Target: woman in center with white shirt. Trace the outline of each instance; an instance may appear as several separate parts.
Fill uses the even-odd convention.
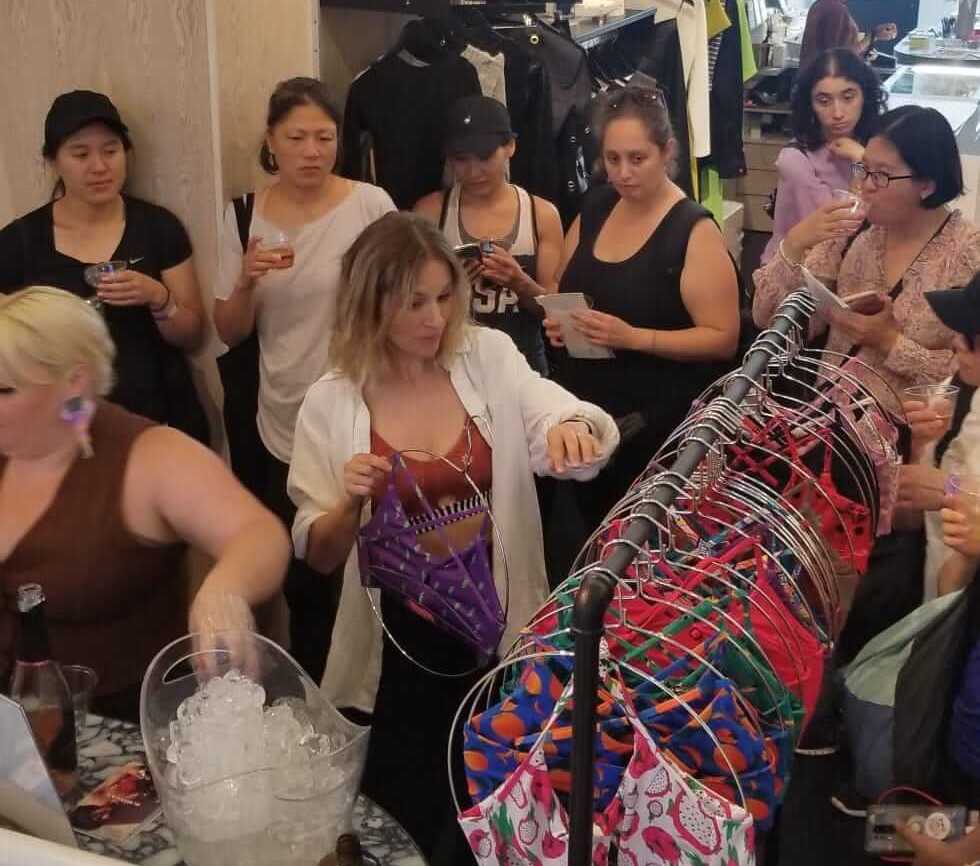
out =
[[[267,452],[263,503],[290,526],[294,511],[285,491],[297,414],[307,388],[328,370],[327,356],[339,283],[341,258],[362,229],[395,207],[387,193],[378,187],[345,179],[336,174],[341,119],[318,79],[295,77],[279,84],[269,99],[266,134],[259,163],[277,181],[255,195],[247,248],[243,251],[234,208],[229,204],[225,216],[220,274],[213,317],[219,336],[231,348],[257,330],[259,345],[258,433]],[[320,675],[329,629],[323,622],[332,614],[321,580],[295,560],[287,575],[285,593],[290,606],[292,651],[313,677]],[[283,258],[274,237],[285,231],[295,256]]]
[[[385,638],[363,587],[355,542],[375,543],[363,528],[372,513],[391,508],[387,487],[398,452],[429,503],[443,528],[439,533],[414,528],[410,534],[425,551],[436,556],[448,536],[457,551],[478,549],[501,604],[499,648],[504,651],[548,594],[534,474],[584,480],[595,476],[619,442],[612,417],[534,372],[507,334],[469,323],[469,285],[462,268],[439,229],[420,216],[390,213],[366,230],[345,256],[331,356],[335,368],[310,388],[299,415],[288,491],[299,509],[292,529],[295,550],[323,574],[346,562],[342,596],[322,687],[337,706],[375,713],[362,790],[387,808],[407,829],[432,864],[469,862],[449,795],[445,759],[453,714],[475,675],[449,679],[422,670]],[[487,660],[385,591],[380,602],[385,628],[414,659],[439,672],[486,669]],[[400,502],[410,520],[419,515],[418,495],[401,470],[395,477]],[[493,531],[482,514],[472,515],[473,485],[491,505]],[[465,477],[431,455],[441,455],[467,468]],[[476,566],[467,568],[467,579],[479,583]]]

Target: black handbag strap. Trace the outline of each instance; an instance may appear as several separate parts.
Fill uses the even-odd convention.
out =
[[[243,252],[247,249],[251,222],[254,207],[255,193],[251,192],[233,200],[232,204],[234,208],[239,236]]]

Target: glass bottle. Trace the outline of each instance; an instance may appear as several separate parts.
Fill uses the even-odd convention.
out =
[[[11,696],[21,704],[29,720],[36,740],[59,794],[66,798],[77,786],[77,750],[72,697],[59,665],[51,656],[43,589],[39,584],[26,584],[18,587],[16,604],[19,614],[19,632],[16,657],[11,682]]]

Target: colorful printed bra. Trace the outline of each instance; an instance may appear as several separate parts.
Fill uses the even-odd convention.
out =
[[[391,456],[393,471],[369,521],[360,530],[357,537],[358,559],[362,583],[367,588],[379,587],[396,595],[407,608],[458,639],[484,657],[493,656],[505,629],[505,617],[495,585],[485,536],[490,524],[489,511],[481,499],[464,513],[454,512],[449,515],[435,515],[400,453]],[[460,551],[454,549],[445,532],[445,525],[483,514],[483,528],[478,537]],[[399,473],[409,480],[425,511],[425,516],[410,519],[399,495],[397,481]],[[424,550],[418,536],[428,532],[438,532],[450,553],[441,557]]]
[[[594,817],[593,864],[607,865],[613,845],[618,851],[618,863],[636,866],[665,862],[677,866],[752,866],[754,862],[754,830],[752,818],[745,810],[722,799],[690,779],[666,760],[624,696],[623,705],[634,734],[632,751],[613,801]],[[458,817],[460,823],[480,866],[557,866],[567,863],[568,818],[552,784],[541,745],[537,743],[503,785]]]

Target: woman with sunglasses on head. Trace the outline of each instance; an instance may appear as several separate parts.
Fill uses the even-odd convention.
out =
[[[336,368],[310,387],[299,414],[288,491],[299,509],[293,527],[294,546],[312,567],[325,574],[343,565],[343,589],[322,687],[337,706],[374,713],[363,788],[405,826],[432,865],[469,862],[448,789],[446,757],[453,715],[478,672],[485,671],[495,651],[505,651],[547,595],[540,517],[533,480],[535,474],[575,479],[592,478],[611,456],[619,437],[611,417],[534,372],[507,335],[469,322],[470,289],[462,267],[439,228],[420,216],[388,213],[364,231],[344,257],[330,357]],[[362,584],[386,586],[378,601],[371,602]],[[400,596],[384,579],[390,572],[406,590]],[[377,603],[387,638],[371,608]],[[483,636],[477,646],[465,636]]]
[[[11,292],[33,283],[55,286],[86,299],[101,310],[116,347],[116,383],[108,398],[130,411],[177,428],[206,444],[209,440],[208,424],[196,391],[185,353],[199,348],[204,334],[204,317],[190,241],[181,221],[169,210],[124,193],[132,144],[128,129],[110,99],[101,93],[77,90],[56,97],[45,119],[43,157],[58,177],[52,200],[0,230],[0,292]],[[86,280],[86,268],[107,261],[118,263],[119,271],[101,275],[95,287]]]
[[[826,349],[842,356],[854,373],[875,388],[878,378],[865,374],[866,365],[874,368],[894,390],[940,381],[953,371],[952,331],[935,316],[925,297],[929,291],[965,285],[980,268],[980,230],[947,205],[964,192],[961,165],[954,133],[946,119],[935,109],[904,105],[882,116],[878,132],[869,140],[862,162],[855,164],[855,178],[861,181],[862,210],[852,214],[853,203],[835,201],[821,207],[789,231],[771,261],[755,273],[754,320],[764,328],[783,299],[803,283],[801,264],[825,283],[836,284],[836,293],[846,301],[849,296],[867,293],[848,310],[833,309],[811,320],[811,337],[829,328]],[[880,394],[888,409],[898,409],[890,395]]]
[[[819,207],[832,201],[836,190],[849,190],[852,184],[852,165],[863,158],[865,145],[875,130],[885,98],[878,77],[870,67],[848,49],[834,49],[819,55],[799,72],[792,96],[792,119],[793,141],[781,150],[776,161],[778,176],[773,217],[774,225],[772,236],[762,255],[763,265],[776,255],[780,243],[787,231]]]
[[[502,330],[510,335],[533,369],[545,376],[548,372],[541,322],[543,313],[536,297],[555,290],[563,240],[562,226],[556,206],[508,182],[508,164],[518,146],[506,106],[487,96],[471,96],[453,103],[448,114],[445,150],[454,185],[426,196],[413,209],[438,224],[454,247],[489,241],[490,248],[464,264],[473,281],[472,315],[479,323]]]
[[[254,196],[244,249],[233,204],[226,208],[214,318],[219,337],[232,348],[257,331],[259,350],[259,379],[256,424],[264,453],[257,456],[261,465],[259,498],[289,526],[296,512],[285,491],[297,414],[308,387],[326,372],[342,256],[364,228],[395,207],[387,193],[379,187],[342,178],[337,173],[341,117],[318,79],[299,77],[280,82],[269,98],[267,127],[259,158],[260,165],[275,181]],[[336,604],[329,587],[299,560],[293,560],[284,587],[289,604],[292,652],[315,680],[322,674],[330,621]]]
[[[557,353],[555,379],[575,394],[601,406],[616,418],[624,439],[611,467],[590,484],[575,486],[577,500],[590,531],[622,495],[687,412],[692,401],[732,362],[739,338],[738,280],[722,235],[708,211],[687,197],[669,177],[676,146],[664,99],[655,88],[634,84],[604,98],[597,125],[602,163],[608,182],[589,193],[566,238],[559,293],[581,292],[590,298],[593,308],[573,313],[570,326],[583,335],[592,346],[609,350],[611,358],[575,358],[564,350]],[[560,347],[566,343],[560,322],[545,318],[545,330],[553,345]]]

